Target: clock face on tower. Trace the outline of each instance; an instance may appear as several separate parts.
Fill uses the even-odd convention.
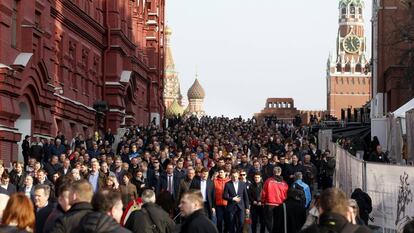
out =
[[[355,53],[359,51],[361,46],[361,42],[358,36],[354,35],[349,35],[345,37],[343,41],[343,47],[346,52],[351,53]]]

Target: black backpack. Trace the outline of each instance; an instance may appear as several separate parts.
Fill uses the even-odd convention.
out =
[[[295,193],[295,199],[301,203],[301,206],[305,208],[306,206],[306,199],[305,192],[302,186],[297,184],[293,184],[292,187],[292,188]]]

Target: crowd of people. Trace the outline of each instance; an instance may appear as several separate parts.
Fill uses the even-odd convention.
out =
[[[329,232],[371,232],[366,227],[371,206],[369,197],[358,188],[352,195],[353,199],[348,199],[343,192],[332,187],[336,162],[334,156],[327,150],[322,151],[317,148],[315,138],[303,127],[276,121],[262,123],[255,120],[231,119],[222,117],[171,119],[168,128],[160,128],[154,124],[144,127],[130,127],[117,143],[111,129],[102,134],[96,132],[86,138],[80,133],[69,139],[59,131],[55,139],[31,138],[28,134],[22,144],[24,161],[14,161],[10,170],[0,161],[0,210],[4,209],[0,228],[0,232],[72,233],[93,232],[155,232],[159,233],[182,232],[234,233],[249,232]]]

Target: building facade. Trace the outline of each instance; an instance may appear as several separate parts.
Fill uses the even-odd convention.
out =
[[[373,19],[372,17],[373,30],[372,34],[373,40],[373,100],[371,103],[371,118],[380,117],[396,110],[414,97],[413,73],[414,67],[414,57],[411,52],[414,47],[414,1],[410,0],[373,0]]]
[[[158,122],[164,113],[164,104],[162,100],[164,60],[164,0],[97,0],[93,1],[83,0],[40,0],[34,1],[9,0],[0,2],[0,158],[8,161],[16,159],[20,148],[19,143],[26,134],[35,137],[54,137],[59,130],[70,140],[77,133],[88,135],[95,130],[103,130],[107,128],[117,129],[126,125],[139,124],[146,124],[154,119]]]
[[[256,113],[254,116],[260,123],[264,119],[270,117],[275,117],[279,120],[286,122],[293,122],[295,117],[299,116],[304,124],[307,124],[311,122],[312,118],[318,120],[322,119],[325,115],[325,111],[317,111],[299,110],[295,107],[293,98],[268,98],[266,101],[265,107],[260,113]]]
[[[336,44],[336,52],[328,57],[327,68],[327,110],[330,115],[338,118],[342,118],[342,109],[351,109],[358,108],[366,104],[371,99],[371,77],[369,59],[366,53],[367,46],[364,29],[364,20],[363,16],[364,4],[364,0],[339,0],[339,26]]]

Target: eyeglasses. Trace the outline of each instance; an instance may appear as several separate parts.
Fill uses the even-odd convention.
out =
[[[240,174],[240,176],[246,176],[246,174]]]

